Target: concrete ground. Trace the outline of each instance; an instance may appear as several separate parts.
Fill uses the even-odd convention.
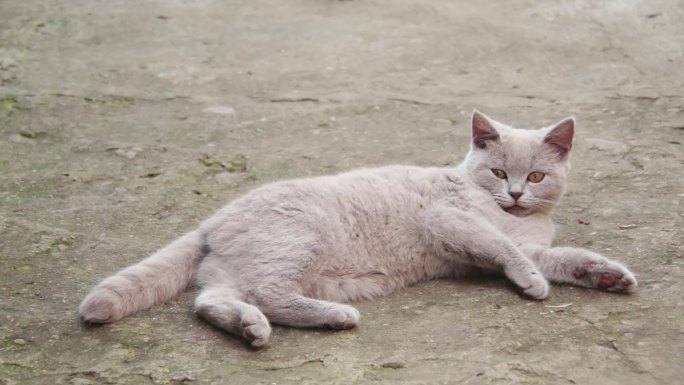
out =
[[[0,384],[212,384],[676,384],[684,377],[684,283],[682,241],[684,186],[684,4],[680,1],[497,1],[167,0],[161,1],[95,0],[49,1],[0,1]],[[559,227],[557,243],[591,248],[626,263],[637,274],[641,287],[631,296],[556,285],[549,299],[538,303],[520,297],[504,278],[423,283],[375,301],[356,303],[364,318],[357,329],[339,332],[276,327],[270,347],[258,351],[199,320],[189,308],[193,294],[114,324],[95,328],[81,325],[74,309],[96,281],[138,260],[183,233],[232,198],[260,184],[277,179],[332,173],[360,166],[391,164],[444,165],[459,162],[468,147],[468,119],[473,107],[518,127],[539,127],[573,114],[578,122],[573,169],[566,198],[555,214]]]

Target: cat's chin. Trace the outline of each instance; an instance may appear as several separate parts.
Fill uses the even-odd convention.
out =
[[[517,204],[509,207],[502,207],[503,210],[512,215],[519,217],[524,217],[532,213],[532,209],[528,208],[522,207]]]

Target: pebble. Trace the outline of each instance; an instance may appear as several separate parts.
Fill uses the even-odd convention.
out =
[[[619,153],[625,152],[630,148],[626,144],[618,141],[609,140],[600,138],[588,138],[584,139],[591,145],[591,148],[602,151],[609,151]]]
[[[92,385],[93,383],[93,382],[87,379],[81,378],[74,378],[70,381],[72,385]]]
[[[26,340],[19,338],[12,341],[14,342],[14,343],[18,345],[24,345],[26,344]]]
[[[12,67],[16,67],[16,61],[14,58],[8,57],[3,57],[5,58],[0,58],[0,70],[8,70]]]
[[[9,140],[14,143],[31,143],[31,140],[24,137],[19,134],[13,134],[9,136]]]
[[[223,184],[227,184],[231,183],[235,181],[240,177],[234,173],[228,172],[220,172],[222,173],[215,174],[214,177],[218,182]]]
[[[214,106],[216,107],[212,107],[204,109],[203,112],[218,114],[223,115],[234,115],[236,111],[232,107],[226,106]]]
[[[137,147],[133,147],[131,148],[119,148],[114,151],[114,153],[118,156],[123,157],[130,160],[134,159],[142,150],[141,148]]]

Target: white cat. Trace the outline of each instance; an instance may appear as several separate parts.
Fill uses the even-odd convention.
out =
[[[137,264],[123,270],[99,283],[83,301],[79,310],[84,321],[96,323],[112,322],[178,296],[194,280],[202,289],[195,301],[196,313],[211,323],[245,339],[255,347],[266,345],[271,332],[270,323],[299,327],[353,328],[359,321],[359,313],[354,307],[338,303],[381,296],[415,282],[444,277],[453,277],[477,270],[502,272],[532,299],[545,299],[550,292],[547,280],[626,293],[638,285],[632,273],[622,265],[585,249],[551,246],[554,230],[550,212],[563,193],[575,123],[571,117],[553,126],[537,130],[512,129],[475,111],[472,118],[472,144],[465,161],[456,168],[426,168],[398,166],[358,170],[333,176],[277,182],[260,187],[228,204],[194,230]]]

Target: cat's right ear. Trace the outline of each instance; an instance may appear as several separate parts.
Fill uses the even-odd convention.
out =
[[[475,109],[472,116],[472,142],[475,147],[482,149],[486,148],[487,142],[490,141],[499,139],[499,134],[490,119],[480,112]]]
[[[561,159],[565,159],[572,148],[572,144],[574,133],[574,127],[575,123],[574,118],[570,117],[563,120],[550,128],[544,138],[544,142],[552,147],[558,154]]]

